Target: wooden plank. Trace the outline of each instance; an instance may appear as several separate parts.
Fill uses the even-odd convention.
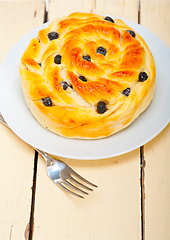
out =
[[[31,196],[32,192],[31,187],[32,187],[33,167],[34,153],[33,149],[26,144],[21,140],[13,133],[3,125],[0,125],[0,131],[1,135],[0,140],[0,151],[1,155],[0,160],[1,167],[0,174],[0,189],[1,193],[0,202],[0,239],[9,239],[10,234],[14,239],[23,239],[24,235],[24,232],[29,221],[30,213]]]
[[[141,25],[142,25],[147,28],[158,36],[170,47],[170,27],[169,20],[170,16],[169,15],[170,5],[170,1],[168,0],[163,0],[162,2],[159,0],[148,0],[150,1],[145,0],[141,0]]]
[[[116,0],[112,1],[106,0],[108,1],[94,0],[88,0],[84,1],[80,0],[75,0],[73,5],[72,1],[64,0],[62,1],[50,1],[49,8],[49,16],[50,20],[52,20],[58,17],[68,16],[71,12],[81,11],[79,12],[94,12],[100,14],[106,14],[114,16],[120,17],[134,21],[137,21],[138,15],[138,1],[136,0],[127,1],[121,0]],[[129,12],[128,9],[132,9]]]
[[[96,1],[96,7],[95,11],[100,14],[112,15],[113,16],[119,17],[130,20],[136,22],[137,22],[138,18],[138,1],[136,0],[129,0],[131,1],[125,0],[116,0],[112,1],[106,0],[108,1],[103,1],[99,0],[101,1]],[[129,12],[128,10],[129,8]]]
[[[157,240],[161,239],[168,240],[170,239],[170,207],[169,203],[170,195],[170,163],[169,159],[170,133],[170,123],[160,134],[149,143],[145,145],[145,159],[146,163],[145,172],[145,240]],[[157,35],[170,47],[170,25],[169,27],[170,17],[169,13],[170,11],[170,0],[159,1],[161,0],[141,0],[141,24],[153,32]]]
[[[15,1],[9,2],[0,2],[1,9],[0,14],[1,23],[0,28],[1,35],[0,42],[1,49],[0,60],[0,64],[8,52],[17,41],[27,33],[43,23],[44,6],[44,2],[32,2],[34,1],[26,2],[19,1],[13,2]]]
[[[25,239],[24,235],[29,222],[31,206],[33,172],[34,162],[34,150],[20,139],[10,130],[2,124],[0,124],[0,175],[0,190],[1,194],[0,199],[0,239]],[[42,24],[44,11],[44,3],[24,2],[16,2],[0,2],[0,30],[1,34],[0,41],[0,63],[14,44],[23,36],[28,32],[39,25]]]
[[[170,123],[159,135],[145,146],[145,157],[146,161],[145,174],[145,217],[145,228],[146,240],[154,239],[155,240],[159,240],[163,236],[164,240],[170,240],[170,208],[169,204],[170,194],[170,175],[169,177],[170,167],[169,149],[170,143]]]
[[[118,157],[102,160],[86,161],[65,159],[65,162],[82,175],[100,186],[92,192],[83,200],[72,196],[62,191],[48,178],[46,170],[46,162],[41,158],[39,159],[37,185],[35,213],[35,227],[34,238],[44,240],[48,239],[52,240],[56,239],[92,240],[96,239],[101,240],[105,239],[110,240],[117,239],[121,240],[126,239],[133,240],[141,239],[140,204],[140,162],[139,149],[136,150]],[[103,14],[111,14],[109,1],[104,1],[105,5],[99,0],[95,1],[89,1],[77,0],[73,2],[68,0],[50,1],[49,10],[49,21],[58,17],[65,16],[73,11],[87,12],[103,12]],[[118,15],[122,17],[129,16],[131,20],[137,22],[137,5],[136,1],[130,4],[126,1],[119,1],[119,5],[112,3],[113,15]],[[114,5],[116,9],[114,12]]]
[[[56,1],[52,0],[54,1],[50,1],[49,6],[49,20],[51,21],[56,18],[66,16],[73,12],[79,12],[77,11],[86,12],[90,12],[93,5],[93,1],[89,0],[84,1],[82,0],[74,0],[74,5],[72,1],[65,0],[59,1],[61,0]]]

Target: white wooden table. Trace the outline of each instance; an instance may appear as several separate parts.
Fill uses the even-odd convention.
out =
[[[65,161],[79,173],[100,187],[83,200],[69,195],[62,191],[47,177],[46,164],[42,157],[36,154],[34,150],[3,125],[0,124],[0,236],[0,240],[20,240],[24,239],[35,240],[111,240],[170,240],[170,157],[170,124],[158,136],[144,146],[124,155],[104,160],[84,161],[65,159]],[[0,64],[15,43],[24,35],[47,20],[52,20],[58,17],[65,16],[72,12],[78,11],[83,12],[91,12],[121,17],[139,23],[156,34],[170,47],[170,0],[59,0],[50,0],[47,10],[45,6],[45,1],[38,0],[30,1],[6,1],[0,0]]]

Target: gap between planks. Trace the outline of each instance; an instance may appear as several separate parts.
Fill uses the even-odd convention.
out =
[[[141,194],[141,240],[145,240],[145,169],[146,163],[144,155],[144,146],[141,146],[140,149],[140,186],[141,190],[140,188]],[[138,24],[142,23],[141,22],[141,2],[142,1],[138,0]]]
[[[26,228],[25,235],[25,240],[33,240],[34,224],[34,218],[35,202],[36,186],[37,173],[38,157],[38,153],[35,149],[34,164],[33,178],[32,195],[31,206],[30,219],[29,223]],[[27,230],[28,232],[28,238],[27,235]]]
[[[144,146],[141,146],[140,149],[140,179],[141,195],[141,240],[145,240],[145,169],[146,163],[144,155]]]
[[[34,220],[35,204],[36,187],[37,174],[38,158],[38,153],[35,149],[34,162],[33,178],[32,193],[31,206],[30,219],[25,231],[25,240],[33,240],[34,226]],[[48,5],[49,1],[47,0],[45,1],[44,12],[44,16],[43,23],[46,23],[48,20]],[[36,17],[36,13],[34,13],[35,18]]]

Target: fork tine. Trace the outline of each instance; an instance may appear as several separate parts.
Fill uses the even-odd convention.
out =
[[[69,176],[68,180],[70,180],[79,186],[87,190],[92,191],[94,190],[84,185],[78,181],[73,177],[73,174]]]
[[[72,169],[71,168],[72,172],[71,175],[72,175],[78,178],[88,184],[94,187],[98,187],[98,186],[90,182],[86,179],[81,176]]]
[[[77,197],[83,198],[84,200],[84,197],[78,194],[71,191],[63,185],[60,183],[58,182],[56,183],[58,187],[67,192]]]
[[[71,188],[72,188],[77,191],[81,193],[83,193],[87,195],[88,195],[88,193],[82,190],[75,186],[69,181],[68,180],[67,178],[66,181],[67,182],[63,182],[64,184]]]

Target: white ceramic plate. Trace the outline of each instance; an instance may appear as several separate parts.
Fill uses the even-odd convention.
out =
[[[123,154],[133,150],[148,142],[161,132],[169,122],[170,118],[170,50],[163,41],[154,34],[145,28],[129,20],[121,19],[142,36],[148,45],[155,59],[157,71],[156,82],[156,88],[154,98],[148,109],[143,113],[127,128],[107,138],[99,140],[81,140],[67,139],[56,135],[41,127],[31,114],[27,107],[23,96],[19,73],[19,67],[20,59],[31,38],[37,36],[39,30],[47,26],[47,23],[33,30],[24,37],[13,47],[4,60],[0,68],[0,84],[1,88],[0,101],[0,110],[5,120],[13,131],[23,140],[34,147],[38,148],[51,154],[67,158],[78,159],[99,159],[111,157]]]

